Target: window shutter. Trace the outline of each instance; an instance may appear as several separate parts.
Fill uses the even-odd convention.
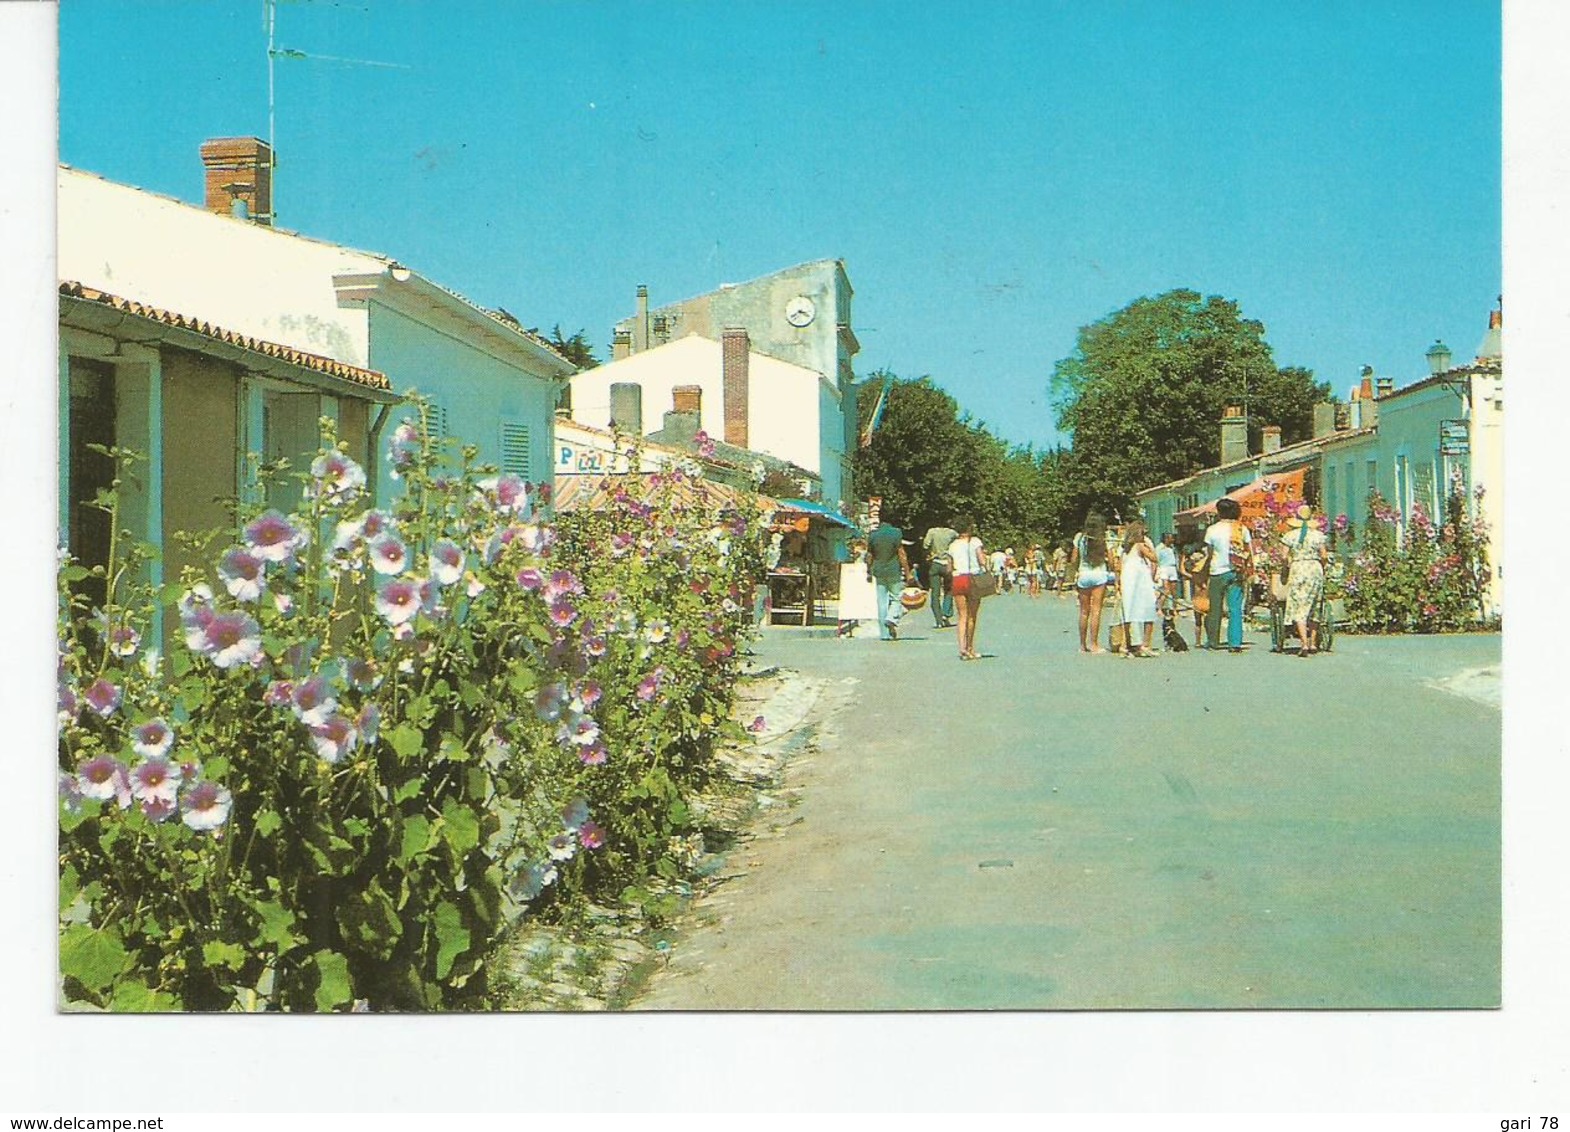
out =
[[[512,473],[528,479],[532,468],[530,429],[526,424],[505,423],[501,424],[501,469],[503,473]]]

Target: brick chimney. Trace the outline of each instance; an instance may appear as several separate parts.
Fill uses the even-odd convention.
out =
[[[1248,457],[1248,439],[1247,420],[1241,406],[1228,406],[1224,410],[1221,422],[1221,440],[1220,463],[1226,465]]]
[[[274,158],[269,145],[253,136],[209,139],[200,146],[200,154],[205,170],[205,208],[222,215],[242,217],[270,227],[273,223],[272,178]]]
[[[1262,431],[1262,453],[1267,454],[1279,451],[1282,443],[1282,429],[1278,426],[1265,426]]]
[[[750,339],[745,327],[726,327],[722,333],[723,441],[740,448],[748,448],[749,374]]]
[[[631,348],[633,353],[640,353],[648,349],[650,344],[650,329],[648,295],[648,286],[639,284],[636,293],[636,311],[632,332]]]
[[[702,387],[696,385],[674,386],[673,393],[673,411],[682,412],[701,413],[702,395]]]

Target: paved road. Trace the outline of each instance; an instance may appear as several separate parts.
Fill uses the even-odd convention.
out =
[[[1340,638],[1334,653],[1306,659],[1271,655],[1261,633],[1245,655],[1193,652],[1143,660],[1077,655],[1071,603],[1003,594],[986,602],[979,639],[984,661],[960,663],[949,631],[932,630],[929,616],[912,617],[900,642],[834,641],[831,630],[770,630],[758,658],[821,679],[843,706],[828,719],[822,745],[790,773],[788,817],[730,855],[730,879],[700,905],[698,921],[634,1009],[1298,1008],[1496,1006],[1500,996],[1499,714],[1486,691],[1500,658],[1498,637]]]

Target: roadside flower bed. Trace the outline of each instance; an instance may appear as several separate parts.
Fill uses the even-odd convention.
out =
[[[411,419],[394,430],[387,452],[390,473],[406,482],[399,506],[385,513],[369,505],[364,470],[328,440],[307,474],[301,511],[246,510],[208,577],[189,576],[158,594],[139,582],[148,552],[121,537],[114,490],[100,500],[112,518],[110,563],[98,578],[67,558],[60,567],[61,975],[66,1001],[106,1009],[431,1009],[483,1002],[486,960],[497,940],[524,914],[559,914],[581,898],[610,895],[638,903],[648,876],[675,874],[690,819],[683,793],[703,778],[715,738],[746,734],[729,719],[752,584],[762,570],[762,516],[677,504],[687,470],[628,484],[609,512],[549,516],[549,490],[478,466],[472,447],[446,460]],[[170,623],[168,656],[160,656],[153,627],[160,607]]]
[[[1484,626],[1484,597],[1490,578],[1487,562],[1488,534],[1482,511],[1482,488],[1476,490],[1469,513],[1465,493],[1453,489],[1447,502],[1445,521],[1437,524],[1420,505],[1415,505],[1403,532],[1398,526],[1400,514],[1377,494],[1371,497],[1369,516],[1359,549],[1327,576],[1328,594],[1344,600],[1351,630],[1363,632],[1456,632]]]

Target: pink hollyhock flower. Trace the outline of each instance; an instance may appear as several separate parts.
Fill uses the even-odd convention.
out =
[[[231,596],[241,601],[256,601],[266,587],[264,560],[240,547],[234,547],[225,554],[217,568],[218,576]]]
[[[552,602],[548,608],[548,615],[553,624],[560,628],[565,628],[571,625],[577,618],[578,612],[572,602],[563,597]]]
[[[131,793],[133,798],[143,801],[160,800],[173,806],[181,780],[178,768],[165,757],[147,758],[129,772]]]
[[[412,421],[406,420],[397,425],[389,441],[387,458],[391,466],[391,478],[398,479],[402,473],[412,468],[420,453],[421,447],[421,436],[418,428]]]
[[[346,499],[357,493],[366,486],[366,475],[362,467],[344,453],[334,451],[320,455],[312,462],[311,473],[316,481],[316,485],[326,498],[334,500]]]
[[[61,802],[68,812],[74,814],[80,811],[84,795],[80,777],[62,772],[58,779],[58,789]]]
[[[408,564],[408,554],[406,546],[396,534],[387,532],[373,540],[368,546],[372,568],[378,573],[385,575],[396,575],[402,572]]]
[[[107,718],[115,712],[121,704],[123,696],[123,690],[105,678],[99,677],[86,691],[83,697],[90,708],[102,718]]]
[[[632,549],[635,540],[631,534],[619,532],[612,535],[610,542],[611,554],[615,557],[623,557]]]
[[[576,595],[584,593],[581,581],[568,570],[558,570],[553,572],[545,586],[545,595],[547,599],[565,595]]]
[[[587,656],[594,659],[602,658],[607,653],[607,643],[603,636],[596,635],[585,639],[584,644],[584,651]]]
[[[149,820],[156,823],[160,823],[173,816],[177,809],[176,801],[172,798],[166,798],[160,797],[143,799],[140,804],[141,813]]]
[[[305,544],[305,534],[295,527],[278,510],[268,510],[247,526],[244,533],[246,543],[252,554],[266,562],[286,562],[292,558],[297,548]]]
[[[75,691],[68,682],[62,682],[58,685],[57,696],[57,719],[62,726],[74,720],[79,710],[79,702]]]
[[[586,708],[591,708],[601,699],[603,692],[601,685],[593,680],[589,680],[580,685],[577,693]]]
[[[352,687],[363,692],[373,691],[382,683],[382,677],[374,662],[359,658],[350,658],[345,663],[345,678]]]
[[[766,727],[766,723],[765,718],[761,715],[757,715],[747,729],[753,733],[762,733]]]
[[[90,799],[104,801],[116,797],[124,780],[125,788],[129,792],[129,783],[126,767],[112,756],[101,754],[80,764],[76,770],[80,796]]]
[[[320,675],[315,675],[297,685],[292,696],[292,706],[297,717],[309,727],[321,724],[336,710],[337,704],[326,679]]]
[[[527,506],[527,486],[520,476],[509,473],[483,481],[480,486],[494,498],[498,510],[504,513],[516,513],[524,511]]]
[[[378,613],[394,627],[403,628],[420,610],[421,600],[418,585],[410,581],[394,579],[386,582],[378,589],[375,602]]]
[[[268,686],[263,697],[264,704],[271,707],[292,706],[295,689],[294,684],[288,681],[274,680]]]
[[[430,572],[433,579],[440,585],[451,585],[464,576],[465,558],[463,550],[455,543],[447,539],[442,539],[435,544],[430,555]]]
[[[336,713],[328,716],[321,722],[311,727],[312,739],[319,757],[329,763],[336,763],[355,746],[359,736],[353,723],[345,717]]]
[[[519,570],[516,576],[516,580],[519,586],[525,590],[532,592],[539,591],[544,583],[540,571],[531,567],[526,567]]]
[[[111,653],[122,658],[134,655],[140,643],[140,635],[132,628],[124,626],[111,629],[108,635],[108,646]]]
[[[145,758],[161,758],[167,754],[173,744],[174,736],[170,726],[161,718],[157,718],[132,729],[133,749]]]
[[[232,804],[231,792],[209,781],[203,781],[187,789],[181,801],[182,819],[192,830],[203,831],[216,829],[226,821]]]
[[[594,822],[586,820],[577,830],[578,839],[585,850],[592,850],[600,847],[604,844],[605,838],[603,829]]]
[[[235,612],[213,615],[202,630],[201,647],[197,650],[210,658],[217,667],[227,669],[259,659],[261,655],[260,628],[255,619],[244,612]]]
[[[579,754],[580,762],[587,766],[596,766],[605,764],[608,759],[608,751],[603,744],[597,743],[580,749]]]
[[[659,690],[660,682],[659,670],[644,677],[635,690],[635,695],[638,700],[645,703],[652,702]]]

